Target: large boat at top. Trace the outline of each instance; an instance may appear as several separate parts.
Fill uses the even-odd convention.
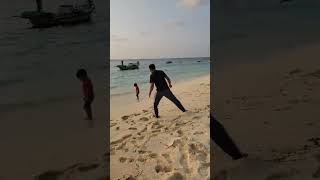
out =
[[[60,25],[66,25],[77,24],[91,21],[91,15],[94,11],[95,10],[95,6],[93,2],[93,0],[87,0],[86,3],[79,5],[67,5],[69,4],[60,5],[58,9],[58,12],[55,13],[43,11],[42,4],[42,0],[36,0],[37,6],[37,10],[35,11],[26,11],[22,13],[19,17],[27,19],[32,23],[33,27],[38,28],[42,28],[55,26]]]

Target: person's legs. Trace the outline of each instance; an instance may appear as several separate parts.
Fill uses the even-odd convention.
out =
[[[182,104],[181,103],[174,95],[170,90],[166,90],[168,91],[164,91],[164,96],[174,103],[182,112],[185,112],[186,111]]]
[[[155,116],[158,118],[159,116],[158,110],[158,106],[160,102],[161,98],[162,100],[163,94],[161,92],[157,92],[155,96],[154,105]]]
[[[242,158],[246,156],[246,154],[242,154],[241,152],[231,138],[222,125],[212,116],[210,116],[211,123],[210,124],[210,134],[211,138],[221,149],[235,160]]]
[[[92,110],[91,106],[92,100],[87,100],[86,102],[85,100],[84,109],[87,115],[87,119],[90,120],[94,119],[92,117]]]

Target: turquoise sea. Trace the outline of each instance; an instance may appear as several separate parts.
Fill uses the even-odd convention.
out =
[[[123,95],[127,95],[135,92],[132,84],[137,83],[142,91],[147,89],[149,86],[149,82],[150,72],[148,66],[151,64],[155,64],[157,69],[162,70],[169,76],[174,83],[188,80],[205,75],[210,73],[210,57],[199,57],[197,58],[188,58],[154,59],[150,59],[136,60],[138,59],[130,60],[124,60],[124,64],[127,64],[131,62],[136,63],[138,60],[140,64],[139,69],[135,70],[120,71],[116,65],[122,64],[120,60],[111,60],[110,67],[110,93],[111,97],[114,97]],[[173,62],[167,65],[167,61],[171,61]]]

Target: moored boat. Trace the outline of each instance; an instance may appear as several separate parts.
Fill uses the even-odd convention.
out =
[[[123,62],[124,61],[121,61],[121,65],[117,65],[116,67],[117,67],[121,70],[130,70],[139,69],[139,61],[136,63],[129,63],[128,65],[124,65]]]
[[[57,13],[47,12],[43,11],[42,8],[42,2],[41,0],[37,0],[37,10],[35,11],[27,11],[22,13],[19,17],[27,19],[33,24],[33,27],[37,28],[50,27],[58,25],[78,24],[79,23],[89,22],[91,19],[91,15],[95,9],[95,8],[94,4],[92,0],[87,0],[87,3],[79,6],[67,5],[61,5]]]

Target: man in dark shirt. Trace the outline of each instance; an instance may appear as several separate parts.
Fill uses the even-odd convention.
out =
[[[171,91],[170,88],[172,87],[170,78],[162,71],[160,70],[156,70],[156,68],[154,64],[150,64],[149,67],[151,73],[150,78],[150,86],[149,97],[150,97],[155,85],[157,89],[156,88],[157,91],[155,96],[154,105],[155,116],[158,118],[159,118],[158,107],[159,103],[163,96],[164,96],[174,103],[182,112],[183,112],[187,111],[185,109],[180,102],[174,95]],[[169,85],[167,83],[168,81]]]

